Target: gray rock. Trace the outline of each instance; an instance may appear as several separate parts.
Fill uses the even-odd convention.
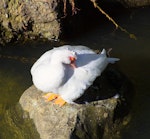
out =
[[[34,122],[38,132],[39,132],[41,139],[70,139],[70,137],[72,137],[84,139],[99,139],[99,138],[103,132],[103,131],[107,125],[108,126],[106,121],[110,120],[111,122],[113,118],[114,109],[116,108],[117,103],[117,99],[115,98],[111,98],[109,99],[92,102],[88,104],[78,104],[74,105],[66,104],[65,106],[61,107],[55,105],[54,106],[52,102],[45,102],[42,97],[43,93],[42,92],[37,90],[34,86],[31,86],[30,88],[26,90],[22,96],[19,101],[21,105],[24,110],[29,112],[30,119],[31,118],[32,118]]]
[[[53,102],[46,102],[42,97],[43,93],[35,88],[35,86],[32,86],[25,91],[21,97],[19,101],[23,110],[28,112],[30,117],[33,121],[41,139],[97,139],[108,138],[113,135],[114,131],[116,132],[117,126],[115,126],[115,121],[121,120],[124,116],[128,114],[128,109],[126,109],[129,105],[125,99],[126,98],[122,99],[122,94],[127,91],[128,86],[126,80],[123,75],[118,72],[114,70],[110,70],[109,72],[106,71],[104,75],[103,75],[94,82],[93,86],[90,87],[81,98],[76,101],[79,104],[66,104],[65,106],[61,107],[53,104]],[[106,75],[108,75],[114,87],[113,89],[111,84],[107,82],[108,80]],[[116,91],[122,92],[118,95],[115,95]],[[112,72],[113,71],[113,75],[110,75]],[[119,82],[115,85],[116,81]],[[85,101],[89,101],[85,103]],[[122,103],[123,101],[123,105],[121,105]]]

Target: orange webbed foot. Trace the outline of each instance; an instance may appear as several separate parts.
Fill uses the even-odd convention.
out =
[[[42,97],[46,99],[46,101],[51,101],[59,97],[59,95],[57,94],[51,93],[48,93]]]
[[[61,97],[60,96],[53,102],[56,104],[60,106],[60,107],[64,105],[65,105],[66,101]]]

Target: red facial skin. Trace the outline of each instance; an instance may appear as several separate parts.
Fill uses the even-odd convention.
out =
[[[71,67],[76,68],[77,68],[76,63],[75,65],[76,58],[74,57],[69,57],[69,58],[71,62],[70,66],[71,64]]]

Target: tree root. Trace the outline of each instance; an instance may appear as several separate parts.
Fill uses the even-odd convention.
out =
[[[72,8],[72,15],[78,14],[77,13],[77,11],[81,10],[79,9],[75,6],[75,0],[69,0],[69,2]],[[65,18],[67,14],[66,10],[67,12],[67,0],[63,0],[64,6],[63,13],[64,11],[64,16]]]

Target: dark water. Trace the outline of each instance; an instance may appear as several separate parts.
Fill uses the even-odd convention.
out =
[[[120,70],[129,77],[129,79],[133,82],[136,92],[134,97],[133,106],[131,112],[131,120],[129,124],[122,130],[121,139],[134,139],[132,138],[140,139],[149,139],[150,133],[150,112],[149,108],[150,104],[150,65],[150,17],[149,15],[150,11],[150,7],[143,8],[131,9],[118,14],[116,9],[115,18],[121,26],[125,28],[130,32],[136,34],[137,40],[130,39],[128,35],[118,30],[115,30],[114,26],[108,20],[97,23],[93,29],[92,28],[89,32],[73,35],[76,36],[65,40],[63,43],[73,44],[77,45],[82,44],[94,49],[113,48],[111,55],[117,57],[121,59],[118,64]],[[12,138],[12,134],[14,139],[19,139],[23,138],[19,132],[19,134],[15,133],[15,137],[13,131],[8,130],[7,126],[7,122],[9,118],[9,110],[12,106],[16,105],[22,93],[32,84],[31,80],[30,71],[32,64],[31,58],[35,57],[35,58],[39,57],[42,53],[51,48],[52,44],[45,42],[46,43],[34,42],[36,43],[21,44],[25,46],[20,47],[18,44],[15,49],[12,47],[1,47],[0,51],[2,55],[13,56],[11,57],[1,58],[0,61],[0,139],[7,139]],[[27,132],[26,139],[31,138],[34,133]],[[20,57],[26,57],[27,61],[18,59]],[[20,120],[17,124],[22,129]],[[88,24],[83,27],[88,28]],[[16,113],[15,110],[10,113]],[[54,43],[54,46],[59,45]],[[11,58],[16,56],[18,58]],[[7,112],[7,119],[5,116]],[[71,29],[72,33],[75,32]],[[11,46],[11,44],[8,45]]]

